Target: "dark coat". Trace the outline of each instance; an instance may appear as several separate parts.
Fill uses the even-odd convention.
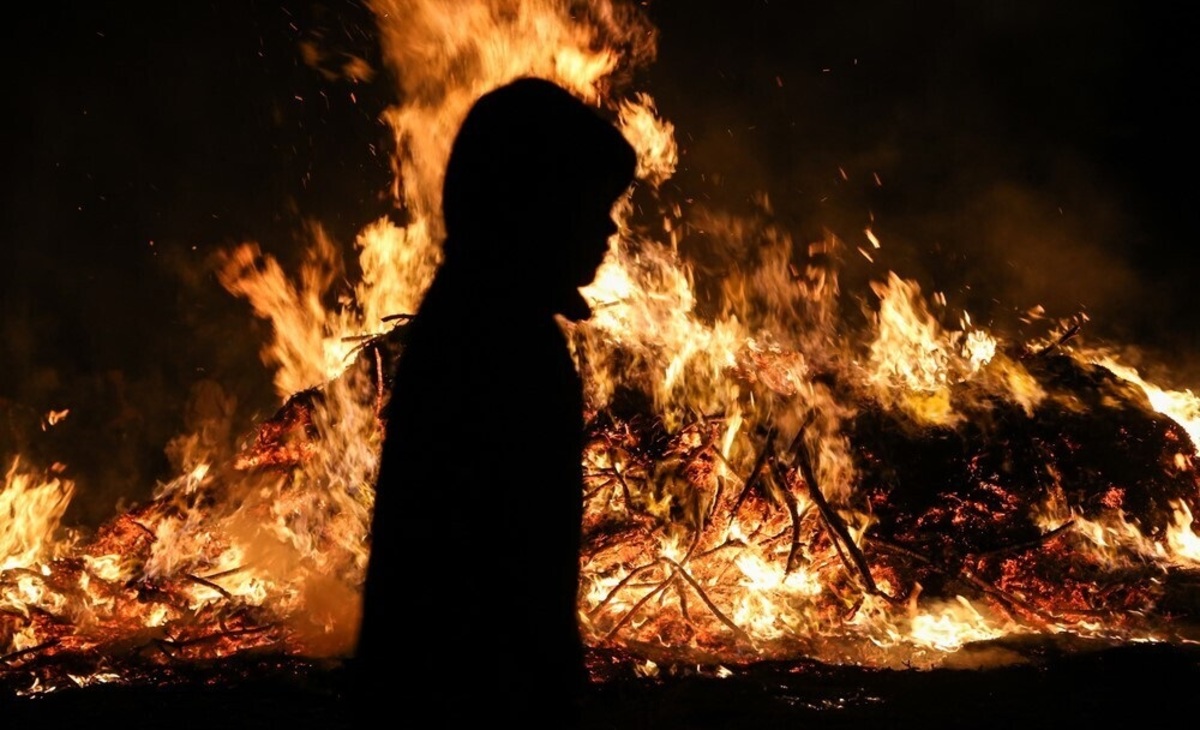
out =
[[[492,282],[448,266],[441,270],[408,331],[393,387],[376,497],[372,552],[367,584],[360,658],[388,673],[409,667],[407,684],[416,695],[446,694],[446,710],[498,712],[501,704],[513,705],[514,715],[526,716],[534,708],[560,714],[583,682],[582,648],[575,619],[582,510],[582,388],[554,312],[537,309],[521,296],[521,283]]]

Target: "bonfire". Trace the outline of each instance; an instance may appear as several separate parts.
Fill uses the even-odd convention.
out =
[[[634,4],[597,0],[572,13],[560,1],[370,2],[402,102],[387,114],[397,142],[395,201],[405,220],[370,221],[355,240],[360,276],[330,310],[328,294],[343,283],[337,246],[317,227],[302,271],[290,274],[251,242],[225,252],[215,267],[222,284],[275,329],[263,360],[274,369],[279,411],[249,428],[235,455],[216,460],[199,449],[185,455],[182,473],[89,535],[60,524],[75,488],[57,467],[9,457],[0,502],[0,650],[0,681],[20,693],[157,676],[190,663],[265,656],[337,660],[353,650],[391,366],[403,352],[404,328],[440,259],[439,180],[456,126],[477,96],[522,74],[549,77],[611,115],[639,153],[638,184],[615,210],[620,229],[596,281],[584,291],[596,313],[588,322],[562,324],[585,384],[588,428],[580,621],[593,653],[652,674],[671,664],[734,667],[764,660],[802,659],[880,667],[943,667],[965,650],[1026,635],[1106,642],[1192,641],[1200,538],[1192,527],[1200,496],[1195,438],[1200,437],[1200,402],[1191,392],[1159,389],[1089,336],[1085,317],[1046,322],[1042,335],[1018,341],[987,331],[895,271],[879,271],[863,311],[850,311],[838,278],[846,257],[863,253],[834,236],[800,242],[770,220],[769,200],[754,220],[681,204],[664,189],[679,161],[673,127],[631,80],[654,56],[655,32]],[[698,228],[733,252],[720,280],[703,282],[684,251]],[[538,459],[537,443],[519,458]]]

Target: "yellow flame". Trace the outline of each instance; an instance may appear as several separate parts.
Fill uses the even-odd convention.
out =
[[[1168,416],[1186,430],[1194,446],[1200,448],[1200,398],[1189,389],[1181,390],[1169,390],[1161,388],[1145,381],[1135,368],[1119,362],[1114,355],[1106,353],[1091,353],[1088,360],[1103,367],[1124,380],[1138,386],[1145,394],[1156,411]]]
[[[1173,506],[1173,521],[1167,532],[1166,540],[1170,556],[1179,563],[1194,565],[1200,565],[1200,537],[1195,530],[1194,518],[1186,503],[1179,502]]]
[[[7,517],[0,521],[0,571],[15,568],[29,568],[66,550],[73,543],[70,535],[61,534],[60,524],[74,490],[73,482],[53,476],[33,474],[24,470],[19,459],[14,459],[6,474],[0,494],[0,514]]]
[[[917,644],[945,652],[953,652],[970,642],[997,638],[1011,632],[1014,628],[1000,626],[987,618],[966,598],[959,594],[954,602],[947,602],[940,605],[926,607],[911,616],[911,638]]]
[[[971,376],[993,359],[997,345],[990,335],[978,330],[947,332],[930,313],[920,295],[920,287],[914,282],[903,280],[893,272],[889,272],[887,283],[877,282],[872,287],[881,301],[876,315],[877,335],[870,347],[868,380],[876,386],[885,402],[895,402],[924,422],[948,425],[959,419],[950,398],[949,387]],[[969,326],[969,318],[964,318],[964,326]]]

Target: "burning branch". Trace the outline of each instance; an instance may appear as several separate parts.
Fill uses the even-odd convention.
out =
[[[712,601],[704,590],[682,565],[668,558],[663,559],[675,568],[673,575],[677,574],[683,578],[696,592],[704,603],[721,622],[733,631],[738,638],[749,642],[750,638],[745,632],[722,612]]]
[[[623,627],[648,603],[680,579],[688,584],[717,619],[731,630],[740,640],[751,641],[749,635],[719,609],[702,587],[682,564],[670,558],[662,557],[652,563],[635,569],[617,584],[589,614],[593,617],[597,616],[619,591],[628,586],[634,577],[661,564],[669,565],[671,570],[666,577],[633,605],[614,625],[604,636],[604,643],[611,642]]]
[[[789,488],[789,480],[778,463],[772,460],[771,465],[776,479],[781,487],[779,498],[787,508],[791,522],[791,540],[788,554],[785,564],[785,574],[791,574],[795,569],[798,561],[801,544],[801,515],[797,508],[795,499]]]
[[[204,586],[216,591],[220,594],[227,600],[233,600],[233,596],[225,589],[219,585],[209,580],[184,572],[183,577],[196,583]]]
[[[997,600],[1010,610],[1016,609],[1023,614],[1037,618],[1044,628],[1058,623],[1062,620],[1044,612],[1018,597],[1007,592],[980,577],[965,567],[959,570],[950,569],[902,545],[890,542],[884,539],[868,535],[866,538],[872,545],[894,554],[903,556],[923,564],[944,575],[964,581]]]
[[[623,588],[630,584],[635,577],[642,573],[650,570],[658,565],[659,561],[655,560],[654,562],[635,568],[615,585],[597,605],[589,612],[589,616],[594,619],[598,616]]]
[[[637,613],[640,609],[656,596],[662,593],[675,579],[677,574],[673,572],[661,582],[634,604],[630,610],[620,619],[614,625],[605,635],[603,641],[607,643],[611,642],[616,635]],[[628,578],[621,583],[623,584],[629,579]]]
[[[1075,337],[1082,329],[1082,325],[1078,321],[1066,329],[1055,341],[1033,354],[1036,358],[1042,356],[1062,348],[1067,342]]]
[[[804,444],[804,436],[812,416],[801,426],[793,443],[791,451],[795,456],[810,497],[816,505],[825,525],[830,532],[830,536],[836,547],[840,543],[849,552],[859,576],[868,594],[882,597],[894,603],[897,599],[886,594],[877,587],[864,554],[852,538],[846,525],[824,497],[817,481],[810,457]]]
[[[728,524],[725,531],[731,529],[738,512],[753,488],[757,485],[764,466],[773,454],[773,443],[778,430],[773,427],[768,431],[761,449],[748,475],[743,481],[743,487],[730,511]]]
[[[15,651],[0,657],[0,663],[11,664],[22,658],[48,650],[53,648],[60,643],[60,639],[52,639],[34,646],[21,650]]]
[[[161,649],[165,654],[174,658],[184,657],[185,650],[203,644],[209,644],[228,640],[236,643],[243,638],[259,636],[278,627],[271,626],[256,626],[245,628],[224,630],[186,639],[160,639],[155,641],[154,645]]]
[[[1069,520],[1061,525],[1040,535],[1034,539],[980,553],[977,557],[981,559],[1003,554],[1028,550],[1039,547],[1070,530],[1075,524],[1075,520]]]

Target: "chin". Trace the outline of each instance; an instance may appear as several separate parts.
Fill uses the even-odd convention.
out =
[[[577,322],[591,318],[592,312],[589,303],[578,289],[572,289],[563,293],[554,309],[557,314],[571,322]]]

